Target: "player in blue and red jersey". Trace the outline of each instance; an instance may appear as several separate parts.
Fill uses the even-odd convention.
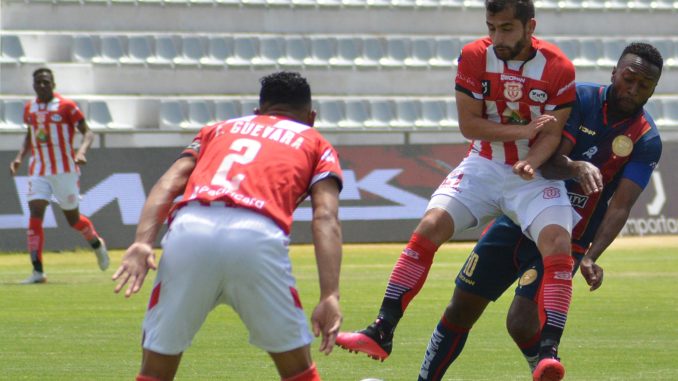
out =
[[[572,248],[574,258],[592,291],[603,283],[603,269],[595,262],[622,229],[635,202],[648,182],[661,156],[661,140],[654,122],[643,106],[653,93],[661,74],[663,61],[659,52],[649,44],[633,43],[625,48],[612,75],[612,84],[607,86],[587,83],[577,84],[577,101],[566,125],[558,152],[541,170],[544,177],[568,179],[566,185],[572,204],[582,218],[573,231]],[[454,294],[431,338],[420,372],[419,380],[440,380],[447,369],[461,352],[470,330],[491,300],[495,300],[516,281],[520,278],[507,319],[508,330],[530,364],[534,380],[560,380],[565,375],[546,372],[537,365],[544,354],[539,352],[541,328],[537,299],[543,274],[542,259],[533,241],[524,236],[519,227],[504,215],[491,225],[476,246],[459,273]],[[544,293],[545,298],[551,297],[548,288]]]

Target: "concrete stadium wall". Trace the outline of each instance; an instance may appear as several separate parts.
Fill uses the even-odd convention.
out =
[[[345,242],[397,242],[406,241],[423,213],[430,195],[447,173],[461,160],[467,149],[466,144],[442,144],[438,145],[358,146],[338,146],[346,182],[341,197],[341,216]],[[146,196],[155,182],[178,155],[180,148],[108,148],[91,150],[81,178],[81,211],[92,219],[98,231],[107,241],[111,248],[124,248],[132,242],[136,225]],[[678,198],[673,190],[678,188],[678,178],[662,170],[678,160],[678,143],[664,144],[664,156],[650,184],[639,200],[624,231],[628,235],[665,234],[678,234]],[[0,251],[24,251],[28,214],[26,198],[27,176],[11,178],[8,171],[1,171],[0,190],[4,196],[0,201]],[[46,250],[67,250],[87,246],[78,233],[69,228],[57,205],[53,204],[46,213],[45,224]],[[306,202],[296,211],[292,237],[294,243],[310,242],[310,203]],[[14,158],[15,152],[0,152],[0,163],[8,163]],[[463,240],[475,240],[479,233],[478,229],[456,238]]]

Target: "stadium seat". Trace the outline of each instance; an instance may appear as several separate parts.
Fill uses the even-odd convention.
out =
[[[198,129],[214,121],[213,113],[210,111],[211,106],[210,102],[202,100],[192,100],[188,102],[188,118],[180,123],[180,127],[186,129]]]
[[[116,35],[105,35],[100,37],[101,47],[101,55],[92,58],[92,62],[96,64],[101,64],[116,65],[120,63],[120,59],[125,55],[124,53],[123,46],[121,41],[121,37]]]
[[[261,36],[259,39],[259,54],[252,59],[252,64],[258,67],[276,67],[279,59],[284,56],[284,40],[282,37],[274,36]]]
[[[558,46],[563,53],[572,61],[573,61],[579,57],[579,44],[577,39],[564,37],[565,38],[558,38],[550,39],[551,42]]]
[[[345,101],[345,105],[346,115],[345,119],[339,122],[339,126],[346,128],[363,128],[365,125],[365,121],[369,120],[369,105],[367,101],[363,99],[350,99]]]
[[[181,37],[181,54],[173,59],[174,64],[180,67],[196,67],[200,65],[200,61],[205,55],[205,38],[201,36],[190,35],[186,35]]]
[[[395,120],[395,108],[392,100],[384,99],[369,100],[370,110],[370,118],[364,122],[365,126],[369,128],[389,128]]]
[[[208,40],[208,47],[206,56],[202,57],[200,60],[200,64],[205,67],[218,68],[224,68],[226,64],[226,59],[233,55],[233,38],[224,36],[211,36]]]
[[[226,59],[226,64],[230,67],[239,68],[250,67],[252,64],[252,60],[258,55],[258,41],[256,37],[246,36],[239,36],[234,39],[234,46],[233,55],[227,58]]]
[[[428,68],[434,53],[434,40],[425,37],[423,38],[416,38],[412,40],[412,50],[411,55],[404,60],[405,66],[412,68]]]
[[[612,39],[604,39],[602,42],[602,55],[598,58],[597,63],[598,66],[607,67],[615,67],[621,54],[628,43],[625,39],[621,38],[614,38]]]
[[[446,119],[446,105],[444,100],[425,100],[421,102],[421,110],[422,108],[421,117],[415,121],[415,127],[427,127],[431,128],[436,127],[441,127],[441,122]]]
[[[179,129],[182,127],[182,123],[186,120],[185,116],[185,112],[183,108],[183,102],[174,100],[162,100],[160,107],[160,129]]]
[[[128,48],[127,55],[120,58],[120,63],[127,65],[146,65],[149,58],[152,54],[151,52],[150,37],[148,36],[132,35],[128,37]]]
[[[330,65],[337,68],[353,68],[355,65],[355,60],[360,56],[361,46],[361,41],[359,38],[353,37],[342,36],[337,38],[336,45],[337,43],[337,54],[329,60]]]
[[[74,39],[72,55],[72,60],[75,62],[92,62],[93,59],[98,56],[98,53],[93,40],[92,36],[88,35],[77,35]]]
[[[421,108],[421,104],[418,100],[412,99],[399,99],[395,102],[396,118],[391,123],[391,127],[406,128],[412,129],[416,127],[416,122],[420,120]]]
[[[25,128],[23,121],[24,106],[27,101],[21,100],[5,100],[3,103],[4,113],[3,124],[9,128]]]
[[[459,39],[452,37],[440,37],[435,39],[435,55],[430,60],[431,67],[442,68],[451,68],[457,64],[457,59],[461,51],[461,44]]]
[[[334,44],[337,40],[324,36],[314,36],[310,37],[310,54],[304,61],[305,66],[314,67],[329,67],[329,62],[335,53]]]
[[[235,100],[219,100],[215,101],[215,121],[223,121],[242,116],[239,109],[239,101]]]
[[[315,126],[319,128],[335,128],[339,127],[340,122],[344,120],[345,116],[343,107],[344,105],[343,101],[336,99],[324,100],[319,102],[318,111],[318,117],[316,120]]]
[[[670,38],[663,37],[659,38],[651,38],[644,40],[657,48],[661,54],[664,61],[664,65],[668,67],[678,66],[678,60],[676,60],[676,45],[678,42],[677,40]]]
[[[386,56],[381,59],[380,62],[381,66],[385,68],[402,68],[404,65],[404,61],[410,56],[410,40],[403,37],[387,37],[386,42]]]
[[[365,36],[362,41],[362,54],[354,60],[358,69],[372,69],[376,68],[380,65],[379,61],[385,56],[384,49],[383,40],[379,37]]]
[[[588,38],[586,39],[580,39],[579,44],[579,53],[578,57],[572,60],[573,64],[577,67],[597,67],[597,62],[603,50],[601,46],[601,41],[597,38]]]
[[[674,97],[662,99],[662,106],[664,126],[670,128],[674,129],[678,128],[678,98]]]
[[[154,40],[155,48],[155,53],[147,59],[147,64],[154,66],[159,66],[170,67],[174,66],[174,59],[178,56],[176,44],[172,36],[160,35],[162,36],[156,36]]]
[[[657,97],[654,97],[649,99],[647,103],[644,105],[644,109],[648,112],[658,127],[659,128],[666,124],[663,116],[662,103],[661,99]]]
[[[240,101],[240,104],[241,116],[251,115],[254,114],[254,110],[259,108],[259,104],[258,99],[244,99]]]
[[[441,127],[450,128],[454,127],[458,128],[459,124],[458,119],[458,111],[454,99],[450,99],[445,102],[446,107],[446,111],[445,118],[440,123]]]
[[[309,54],[305,38],[300,36],[287,36],[284,41],[284,55],[278,59],[278,64],[285,68],[301,68],[304,64],[304,60]]]
[[[114,125],[112,115],[111,117],[110,111],[106,102],[98,100],[93,100],[88,102],[87,109],[87,121],[89,126],[94,130],[111,128]]]
[[[42,63],[42,60],[33,58],[26,56],[23,46],[20,39],[17,35],[5,34],[0,35],[0,48],[2,53],[0,57],[0,64],[14,64],[37,63]]]

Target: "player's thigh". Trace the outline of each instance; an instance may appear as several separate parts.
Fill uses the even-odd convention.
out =
[[[30,176],[28,180],[28,188],[27,199],[29,202],[37,200],[44,200],[48,202],[51,200],[53,192],[51,183],[46,176]]]
[[[230,280],[225,295],[226,303],[232,306],[247,327],[250,335],[250,343],[270,353],[281,353],[310,344],[312,340],[296,287],[296,282],[291,272],[291,267],[284,235],[280,234],[266,237],[251,237],[246,240],[252,244],[252,254],[240,262],[236,281]]]
[[[63,173],[48,177],[52,185],[53,194],[60,206],[64,210],[73,210],[78,208],[80,196],[79,195],[79,174],[75,173]]]
[[[519,227],[512,223],[507,219],[501,218],[492,224],[478,242],[457,275],[456,282],[457,287],[465,291],[485,298],[494,301],[515,281],[519,274],[516,250],[525,238]]]
[[[497,189],[501,189],[502,179],[505,175],[503,169],[498,164],[486,159],[472,156],[466,158],[448,175],[434,192],[427,210],[436,207],[446,210],[454,217],[455,233],[469,228],[485,224],[499,214],[499,207]],[[450,209],[456,207],[456,203],[460,203],[464,208]],[[451,203],[445,198],[452,198],[455,202]]]
[[[516,176],[505,188],[502,209],[506,215],[510,217],[513,221],[520,225],[523,231],[529,234],[528,228],[542,212],[552,207],[556,207],[560,212],[559,216],[549,221],[570,231],[575,222],[580,218],[571,206],[563,181],[556,181],[546,180],[540,177],[531,181],[525,181]],[[538,237],[529,237],[536,241]]]
[[[165,355],[171,355],[183,352],[190,344],[194,336],[200,328],[209,312],[216,306],[223,287],[224,271],[220,252],[229,248],[228,243],[223,241],[215,231],[212,223],[209,219],[193,218],[189,215],[177,215],[163,241],[164,247],[143,325],[144,335],[143,348]]]

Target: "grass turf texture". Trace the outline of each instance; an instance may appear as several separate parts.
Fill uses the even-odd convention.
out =
[[[140,355],[140,327],[154,274],[150,276],[140,294],[129,299],[113,294],[110,276],[121,260],[122,251],[112,251],[112,268],[103,274],[97,269],[95,257],[88,251],[45,253],[45,263],[49,284],[23,286],[16,284],[29,274],[30,265],[26,254],[0,254],[0,380],[132,380],[139,369]],[[580,275],[576,276],[573,303],[560,353],[567,370],[566,380],[678,380],[678,332],[675,327],[678,310],[678,252],[678,237],[619,239],[600,261],[606,272],[603,287],[591,294]],[[454,277],[472,247],[468,244],[448,244],[437,255],[426,285],[411,305],[396,332],[393,355],[383,363],[337,349],[328,357],[317,352],[317,341],[313,345],[313,355],[324,380],[358,380],[371,377],[392,381],[416,379],[429,337],[451,295]],[[247,334],[236,314],[222,305],[212,313],[183,358],[176,380],[277,380],[277,373],[267,354],[247,344]],[[447,373],[446,380],[530,380],[525,362],[505,331],[506,310],[512,297],[511,293],[490,305],[471,333],[464,352]],[[391,269],[403,245],[345,245],[342,273],[343,330],[361,329],[375,317]],[[293,269],[307,314],[311,312],[318,296],[317,275],[311,246],[292,246]]]

